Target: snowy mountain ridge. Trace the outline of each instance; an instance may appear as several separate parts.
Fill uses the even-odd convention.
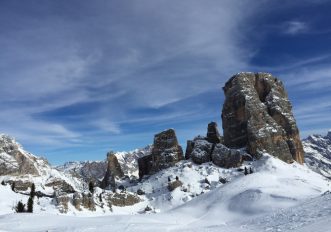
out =
[[[310,167],[313,170],[319,173],[328,178],[331,178],[331,130],[328,132],[326,136],[318,135],[312,135],[307,138],[303,140],[303,145],[305,152],[305,159],[306,165]]]

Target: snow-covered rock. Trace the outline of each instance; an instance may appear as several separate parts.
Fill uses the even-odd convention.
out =
[[[328,178],[331,178],[331,132],[330,130],[326,136],[318,135],[312,135],[307,138],[303,140],[303,145],[305,153],[305,159],[306,165],[316,172],[317,172],[323,175]]]
[[[107,166],[107,162],[105,161],[71,161],[61,165],[55,167],[55,168],[60,171],[67,173],[74,176],[78,178],[82,178],[85,182],[101,180],[104,178],[106,172]]]

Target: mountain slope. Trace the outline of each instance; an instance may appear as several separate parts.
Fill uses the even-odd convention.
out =
[[[331,199],[330,194],[322,194],[330,189],[329,181],[306,167],[295,163],[289,165],[269,155],[264,155],[260,161],[253,161],[252,166],[256,172],[246,176],[239,173],[231,178],[230,182],[210,190],[208,193],[197,196],[193,200],[157,214],[117,215],[109,217],[102,217],[86,218],[57,216],[43,213],[31,215],[21,215],[13,214],[0,217],[0,229],[8,231],[42,231],[51,229],[53,231],[167,231],[222,231],[229,232],[240,231],[290,231],[321,231],[331,224],[326,220],[331,214]],[[179,187],[170,194],[174,199],[183,196],[184,192]],[[187,183],[196,178],[184,178],[187,167],[185,167],[179,179]],[[173,200],[160,196],[159,201],[163,200],[164,204]],[[162,178],[158,173],[148,179]],[[41,223],[31,223],[37,217]],[[311,230],[309,223],[314,223],[315,227]],[[209,170],[203,168],[202,172]],[[174,168],[180,169],[180,165]],[[156,184],[156,181],[149,184]]]
[[[330,130],[326,136],[318,135],[312,135],[307,138],[303,140],[303,144],[305,152],[305,159],[306,165],[316,172],[317,172],[323,175],[328,178],[331,178],[331,132]]]

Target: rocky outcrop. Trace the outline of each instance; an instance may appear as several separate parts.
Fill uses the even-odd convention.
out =
[[[83,207],[91,211],[95,211],[95,204],[94,199],[92,194],[88,193],[87,194],[83,193],[82,194],[82,198],[81,203]]]
[[[197,164],[200,164],[212,161],[216,165],[225,168],[231,168],[240,166],[244,160],[251,160],[251,158],[244,150],[238,149],[231,149],[220,143],[215,144],[208,142],[206,138],[199,136],[194,139],[194,146],[190,156],[193,162]]]
[[[230,148],[238,148],[247,147],[248,152],[257,159],[261,153],[266,152],[281,159],[286,162],[291,162],[294,160],[300,163],[304,162],[304,155],[298,129],[292,112],[292,108],[282,82],[268,73],[239,73],[231,78],[224,86],[225,100],[222,112],[222,117],[224,133],[224,144]]]
[[[140,202],[140,198],[137,196],[133,194],[126,192],[122,192],[124,193],[115,193],[108,196],[108,200],[110,205],[121,207],[130,206]]]
[[[73,195],[73,199],[72,201],[75,208],[80,211],[83,209],[81,209],[82,201],[82,197],[81,193],[77,192],[76,191]]]
[[[17,143],[14,139],[9,136],[1,134],[0,137],[0,175],[23,175],[27,174],[36,175],[40,175],[35,165],[34,165],[38,159],[34,156],[23,151],[21,145]]]
[[[55,205],[57,205],[58,210],[62,213],[67,213],[68,211],[68,205],[70,201],[70,197],[67,195],[63,195],[57,192],[55,192],[54,195],[55,195],[54,197]]]
[[[60,192],[63,193],[74,193],[75,191],[75,189],[69,184],[65,181],[61,179],[55,178],[53,178],[49,180],[48,181],[45,185],[47,187],[52,187],[54,191]]]
[[[330,130],[326,136],[318,135],[312,135],[307,138],[303,140],[303,145],[305,153],[305,162],[308,167],[314,171],[330,179],[331,179],[331,132]]]
[[[244,160],[250,160],[251,158],[244,150],[232,149],[228,148],[222,144],[224,138],[219,134],[216,122],[212,122],[208,124],[206,137],[202,136],[197,136],[192,140],[187,140],[187,145],[185,157],[187,159],[191,159],[195,164],[200,164],[212,161],[214,164],[224,168],[228,168],[237,167],[241,165]]]
[[[138,159],[139,172],[139,176],[147,175],[155,173],[161,170],[176,165],[174,164],[183,159],[183,152],[182,148],[179,144],[174,129],[170,129],[155,135],[151,155],[145,156]]]
[[[207,138],[206,138],[208,142],[216,144],[217,143],[221,143],[223,142],[223,138],[220,135],[217,127],[217,123],[215,122],[211,122],[208,124],[207,133]]]
[[[72,204],[77,210],[81,211],[82,207],[91,211],[95,211],[96,207],[93,195],[90,193],[84,193],[76,192],[72,194],[66,194],[62,192],[58,191],[54,191],[54,201],[58,208],[61,213],[66,213],[68,212],[69,204],[73,203]]]
[[[14,191],[26,191],[31,187],[33,183],[32,183],[28,181],[14,180],[10,180],[6,183],[9,183],[12,187]]]
[[[106,188],[110,186],[114,189],[115,187],[115,177],[119,177],[120,178],[124,176],[123,172],[117,158],[113,152],[109,152],[107,155],[107,162],[108,160],[107,170],[104,178],[101,183],[101,188]]]

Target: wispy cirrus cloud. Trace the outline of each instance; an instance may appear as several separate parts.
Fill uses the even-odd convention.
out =
[[[271,71],[281,75],[289,85],[309,86],[310,75],[305,75],[305,80],[299,83],[292,82],[296,72],[304,66],[324,62],[328,57],[308,56],[313,58],[286,61],[286,67],[272,64],[263,67],[251,60],[260,56],[259,52],[266,44],[264,35],[268,33],[256,18],[261,13],[273,16],[276,4],[265,2],[233,1],[229,0],[221,1],[212,0],[204,1],[186,0],[174,3],[165,0],[132,2],[118,1],[106,1],[86,2],[73,0],[69,2],[65,1],[45,1],[37,3],[24,3],[13,1],[0,1],[0,26],[2,30],[0,37],[1,52],[0,57],[0,104],[1,110],[0,119],[3,123],[0,130],[15,136],[25,144],[33,144],[32,151],[55,154],[55,150],[62,154],[94,154],[93,149],[104,153],[111,147],[121,150],[143,146],[152,140],[153,134],[168,127],[175,127],[182,141],[205,128],[208,121],[215,120],[220,124],[220,108],[223,99],[222,84],[234,73],[245,70],[254,71]],[[290,35],[309,34],[312,24],[305,18],[288,15],[273,23],[266,20],[268,25],[283,25],[282,30]],[[298,6],[292,1],[281,6],[285,9]],[[68,160],[71,156],[60,155],[62,160]],[[38,148],[45,144],[49,144],[48,148]]]
[[[291,35],[295,35],[303,33],[308,32],[309,28],[308,24],[306,22],[293,20],[294,21],[289,21],[284,23],[282,26],[283,33]]]

